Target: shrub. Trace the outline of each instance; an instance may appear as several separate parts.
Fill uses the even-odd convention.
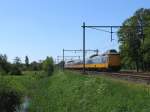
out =
[[[17,91],[13,90],[2,90],[4,91],[0,91],[0,106],[1,112],[14,112],[15,111],[17,106],[19,106],[21,102],[19,93]]]
[[[54,69],[53,65],[49,65],[48,68],[47,73],[48,71],[48,76],[52,75],[54,71]]]
[[[7,74],[7,72],[1,69],[0,72],[0,76],[8,75]]]
[[[9,74],[12,75],[22,75],[22,73],[19,67],[15,66],[12,66],[11,70]]]
[[[21,93],[8,85],[9,84],[8,81],[5,81],[1,80],[0,85],[0,111],[3,112],[12,112],[16,111],[16,108],[20,106],[19,105],[21,104]]]
[[[44,71],[46,71],[48,75],[49,76],[53,74],[54,70],[54,65],[53,58],[51,57],[47,57],[43,62],[43,67]]]

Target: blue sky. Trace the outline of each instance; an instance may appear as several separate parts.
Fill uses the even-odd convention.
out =
[[[147,0],[1,0],[0,3],[0,53],[8,56],[10,61],[17,56],[21,57],[23,59],[27,54],[31,61],[43,59],[47,56],[53,56],[55,59],[57,55],[62,55],[62,48],[69,49],[82,49],[82,30],[81,26],[84,20],[87,25],[121,25],[124,20],[133,15],[136,10],[140,8],[150,8],[150,2]],[[102,52],[108,49],[113,48],[117,49],[118,47],[117,38],[114,34],[114,41],[110,43],[110,34],[89,29],[86,29],[86,49],[98,49]]]

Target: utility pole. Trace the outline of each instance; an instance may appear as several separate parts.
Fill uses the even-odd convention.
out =
[[[64,59],[64,48],[63,50],[63,71],[64,69],[65,64]]]
[[[104,26],[92,26],[94,25],[91,26],[87,25],[89,26],[85,25],[85,22],[83,22],[83,26],[81,26],[83,29],[83,73],[85,73],[85,50],[86,52],[85,47],[85,40],[86,42],[85,37],[85,32],[86,28],[89,28],[101,31],[106,32],[111,34],[110,36],[111,36],[111,41],[113,40],[112,36],[113,38],[112,34],[114,33],[116,32],[113,32],[113,29],[116,28],[123,28],[121,27],[128,28],[139,28],[137,29],[141,28],[141,32],[143,40],[144,43],[144,36],[143,31],[143,27],[150,27],[149,25],[143,26],[144,25],[132,26],[123,25],[121,26],[114,26],[110,25]],[[97,29],[99,28],[110,28],[110,31],[105,30],[101,29]]]
[[[85,73],[85,23],[84,21],[82,28],[83,26],[83,73]]]
[[[85,50],[85,38],[84,38],[83,43],[84,43],[84,46],[83,47],[84,47],[84,50],[81,50],[81,49],[80,50],[68,50],[68,49],[63,49],[63,56],[62,56],[63,57],[63,61],[65,61],[65,59],[64,59],[65,57],[79,57],[80,60],[80,56],[65,56],[65,52],[75,52],[76,53],[76,52],[83,52],[83,72],[85,72],[85,54],[86,52],[96,52],[96,54],[98,54],[98,49],[95,50],[89,49],[88,50]],[[63,66],[63,69],[64,69],[64,66]],[[85,37],[85,36],[84,37]],[[60,56],[59,57],[60,57]]]
[[[83,73],[85,73],[85,22],[83,22],[83,27],[82,25],[83,29]]]

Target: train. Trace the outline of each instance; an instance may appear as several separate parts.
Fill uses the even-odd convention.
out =
[[[91,70],[94,71],[118,71],[122,68],[121,67],[120,52],[119,54],[115,49],[112,49],[108,50],[102,54],[101,55],[97,54],[95,54],[86,59],[85,60],[85,69],[91,71]],[[64,66],[65,69],[70,69],[79,70],[83,69],[84,65],[83,66],[83,61],[79,59],[75,59],[77,60],[71,60],[66,62]]]

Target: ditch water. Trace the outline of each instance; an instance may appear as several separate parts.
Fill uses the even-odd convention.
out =
[[[30,99],[27,95],[26,97],[25,95],[24,100],[19,109],[18,108],[16,112],[29,112],[30,100]]]

